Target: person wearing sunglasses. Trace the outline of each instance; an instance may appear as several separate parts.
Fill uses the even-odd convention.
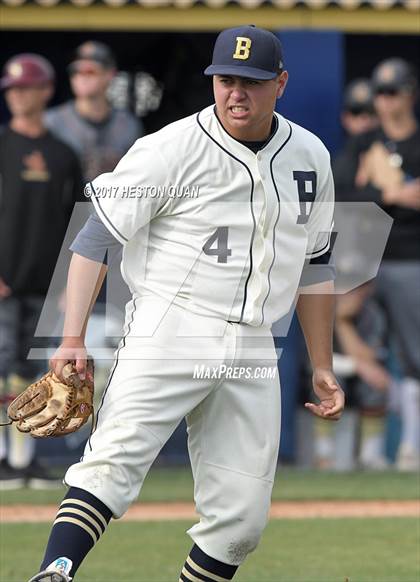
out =
[[[341,116],[341,122],[348,136],[352,136],[359,135],[376,127],[378,122],[373,105],[373,94],[370,80],[365,78],[357,78],[349,83],[344,92],[343,109]]]
[[[418,94],[418,81],[413,67],[402,58],[391,58],[378,63],[372,74],[373,103],[379,122],[378,127],[360,136],[355,142],[351,155],[347,160],[347,176],[351,177],[344,188],[337,186],[337,199],[355,202],[375,202],[394,220],[376,279],[374,280],[375,298],[382,306],[388,322],[387,334],[395,348],[401,370],[402,379],[399,390],[402,431],[397,458],[397,468],[401,470],[418,470],[420,466],[420,355],[418,348],[420,341],[420,128],[414,111]]]
[[[327,431],[324,425],[317,421],[315,425],[315,463],[320,468],[339,470],[352,470],[359,464],[364,467],[377,469],[386,466],[383,455],[376,446],[372,447],[372,442],[380,444],[383,436],[370,438],[371,425],[379,426],[379,432],[383,432],[375,416],[372,422],[372,407],[378,408],[378,402],[382,402],[384,398],[383,385],[388,381],[388,375],[376,357],[375,350],[370,346],[376,339],[375,330],[371,330],[368,337],[364,336],[363,341],[359,334],[359,328],[369,316],[369,324],[376,313],[371,307],[368,289],[366,285],[347,294],[337,296],[336,340],[334,344],[334,356],[341,374],[340,379],[346,392],[347,406],[342,422],[331,430]],[[338,201],[343,193],[352,188],[354,179],[351,162],[354,149],[358,145],[359,136],[377,127],[378,121],[374,108],[372,84],[370,78],[354,78],[344,89],[341,116],[341,123],[345,133],[345,145],[333,161],[333,169]],[[346,237],[346,246],[347,252],[341,251],[336,260],[337,272],[342,276],[355,268],[359,269],[364,265],[363,252],[359,245],[364,235],[359,231],[360,217],[347,204],[343,210],[337,207],[337,213],[345,213],[346,229],[341,231],[341,235]],[[363,361],[359,357],[362,345]],[[336,220],[340,222],[340,214],[336,214]]]
[[[341,117],[341,123],[346,135],[346,139],[343,147],[333,161],[333,170],[337,193],[337,201],[342,193],[352,188],[354,180],[354,169],[351,162],[354,158],[354,150],[359,148],[358,136],[363,134],[376,128],[378,124],[378,120],[374,109],[372,85],[370,79],[364,78],[356,78],[349,83],[344,89],[342,110]]]

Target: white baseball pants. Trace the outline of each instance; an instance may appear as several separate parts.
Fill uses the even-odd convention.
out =
[[[280,437],[280,392],[275,349],[269,329],[252,327],[197,315],[153,297],[136,298],[128,304],[124,338],[121,342],[98,415],[97,427],[86,446],[82,460],[69,468],[65,478],[66,484],[87,490],[108,506],[116,518],[120,517],[137,497],[149,469],[161,449],[182,419],[186,416],[188,427],[188,443],[195,485],[194,496],[200,521],[187,532],[197,545],[210,556],[228,564],[239,565],[256,546],[267,521]]]

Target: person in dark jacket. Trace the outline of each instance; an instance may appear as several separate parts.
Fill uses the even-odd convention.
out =
[[[417,348],[420,344],[420,130],[414,111],[418,88],[418,84],[414,70],[405,60],[393,58],[380,62],[373,71],[372,82],[375,110],[379,120],[379,127],[358,136],[347,153],[345,163],[334,169],[337,188],[337,201],[375,202],[394,220],[375,283],[375,297],[383,307],[389,326],[389,333],[396,345],[403,378],[400,388],[401,398],[402,436],[396,464],[400,470],[417,470],[420,466],[420,352]]]
[[[0,391],[3,407],[35,378],[44,362],[28,359],[28,351],[39,344],[35,331],[61,248],[75,201],[83,199],[81,169],[76,155],[66,144],[52,135],[43,124],[44,109],[53,92],[54,72],[50,63],[38,54],[19,54],[6,63],[0,83],[11,117],[10,124],[0,130],[0,340]],[[28,483],[36,488],[58,483],[34,459],[34,440],[14,430],[10,431],[7,450],[4,428],[0,434],[1,488],[12,488]]]

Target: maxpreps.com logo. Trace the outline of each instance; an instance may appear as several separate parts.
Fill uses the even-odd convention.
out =
[[[250,57],[250,53],[252,42],[251,38],[238,36],[236,39],[236,46],[235,51],[232,55],[234,59],[246,60]]]

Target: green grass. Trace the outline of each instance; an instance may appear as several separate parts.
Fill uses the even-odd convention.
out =
[[[417,582],[420,578],[420,537],[418,520],[406,518],[387,519],[290,520],[272,521],[268,526],[258,550],[250,556],[235,578],[239,582],[344,582],[346,577],[352,582]],[[115,522],[109,529],[83,565],[77,577],[77,582],[177,582],[180,567],[191,543],[184,532],[191,524],[186,522],[128,523]],[[10,524],[1,526],[0,555],[0,582],[23,582],[33,575],[43,551],[49,528],[47,524]]]
[[[415,499],[419,497],[420,491],[420,475],[415,473],[407,474],[392,472],[370,472],[334,473],[285,469],[279,468],[273,492],[273,500],[299,500],[352,499],[356,500],[383,499]],[[193,487],[190,469],[153,468],[146,480],[140,498],[142,502],[160,501],[164,502],[177,501],[193,501]],[[55,491],[34,491],[27,489],[0,493],[1,504],[28,503],[42,504],[47,503],[56,503],[62,498],[64,489]]]

